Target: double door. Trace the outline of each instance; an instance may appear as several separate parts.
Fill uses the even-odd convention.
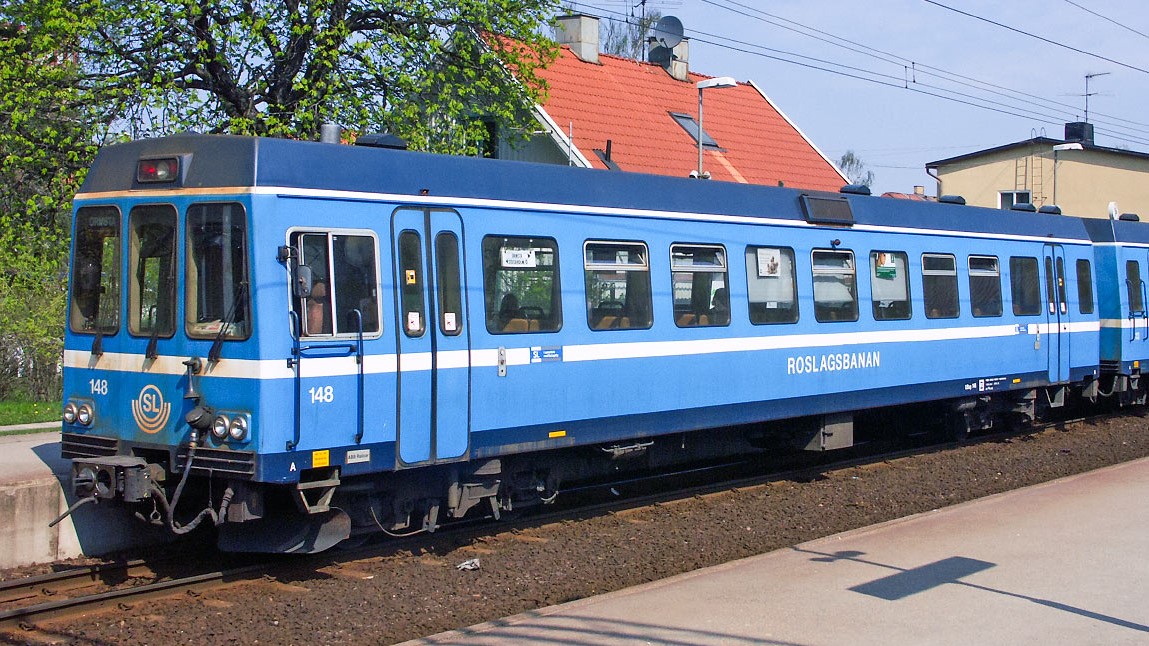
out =
[[[395,331],[397,338],[397,464],[399,468],[466,458],[469,448],[470,400],[470,352],[464,270],[463,222],[455,211],[426,208],[407,208],[394,211],[391,224],[391,237],[396,305]]]

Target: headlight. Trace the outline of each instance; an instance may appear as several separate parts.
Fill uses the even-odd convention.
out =
[[[91,407],[87,404],[82,404],[79,408],[76,414],[76,420],[80,425],[87,426],[91,424],[93,420],[93,412]]]
[[[227,416],[223,415],[217,415],[213,421],[211,434],[218,439],[221,440],[226,439],[230,422]]]
[[[75,424],[77,417],[77,408],[76,404],[72,402],[68,402],[64,407],[63,412],[63,421],[68,424]]]
[[[239,441],[246,439],[248,428],[247,418],[241,415],[232,420],[228,430],[228,434],[232,440]]]

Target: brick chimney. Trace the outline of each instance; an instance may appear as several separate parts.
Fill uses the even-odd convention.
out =
[[[556,41],[561,45],[569,45],[572,51],[580,60],[595,64],[599,64],[599,18],[584,14],[572,14],[558,17],[555,33]]]

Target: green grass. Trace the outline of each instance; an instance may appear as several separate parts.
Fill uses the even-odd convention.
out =
[[[0,426],[7,425],[58,421],[60,417],[60,402],[0,401]]]

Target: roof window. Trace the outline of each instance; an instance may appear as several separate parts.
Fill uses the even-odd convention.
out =
[[[691,116],[683,113],[669,112],[670,116],[697,142],[700,128],[698,122]],[[716,141],[703,129],[701,135],[702,141],[702,145],[707,148],[718,149],[720,148]]]

